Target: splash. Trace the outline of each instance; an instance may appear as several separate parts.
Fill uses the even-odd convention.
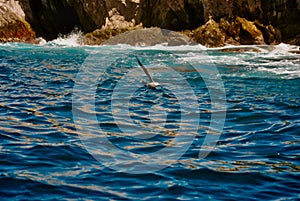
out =
[[[74,29],[70,34],[66,35],[61,35],[56,39],[49,42],[48,43],[52,45],[64,46],[71,47],[81,46],[81,42],[80,42],[83,36],[83,32],[82,31],[78,29]]]

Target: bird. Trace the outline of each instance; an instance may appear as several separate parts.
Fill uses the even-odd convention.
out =
[[[159,83],[154,81],[152,76],[151,75],[148,71],[147,69],[141,62],[138,58],[137,56],[136,58],[140,66],[143,70],[147,76],[150,82],[148,83],[143,82],[144,85],[148,88],[155,89],[159,86],[161,85]]]

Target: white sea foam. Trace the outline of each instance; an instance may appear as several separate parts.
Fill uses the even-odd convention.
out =
[[[234,74],[238,69],[240,75],[243,74],[251,76],[273,76],[288,79],[300,78],[300,55],[292,52],[300,51],[300,47],[282,43],[278,45],[250,45],[234,46],[230,45],[218,48],[207,48],[201,45],[193,45],[171,46],[160,44],[153,46],[131,46],[126,44],[112,45],[90,46],[81,45],[80,43],[83,33],[77,30],[65,36],[61,36],[54,40],[47,42],[41,38],[39,46],[62,47],[78,47],[83,48],[88,54],[95,54],[99,53],[104,54],[109,54],[112,52],[129,53],[135,51],[152,50],[165,51],[169,51],[177,55],[176,64],[177,65],[188,63],[193,65],[212,64],[218,67],[224,67],[230,70],[225,72]],[[29,48],[35,45],[19,43],[0,43],[0,47],[13,47]],[[155,58],[158,63],[160,58]],[[239,49],[243,49],[240,52]]]
[[[281,78],[287,79],[291,79],[300,78],[300,69],[295,67],[289,67],[291,68],[283,67],[272,68],[264,67],[258,67],[257,70],[259,72],[264,72],[276,75],[280,77]]]
[[[46,45],[47,43],[47,42],[44,38],[40,37],[38,38],[39,42],[39,45]]]
[[[77,30],[72,31],[70,34],[66,35],[59,36],[58,38],[48,42],[47,44],[54,45],[63,46],[72,47],[81,46],[80,41],[83,35],[83,33],[79,30],[75,29]]]

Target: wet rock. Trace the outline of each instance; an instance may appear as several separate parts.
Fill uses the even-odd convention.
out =
[[[110,39],[103,42],[102,44],[106,45],[127,44],[134,46],[151,46],[159,44],[170,46],[189,45],[196,45],[196,43],[190,39],[190,38],[183,34],[176,32],[158,28],[146,28],[142,29],[138,29],[120,34]]]
[[[125,32],[130,31],[137,29],[141,29],[142,28],[140,24],[139,26],[114,29],[107,28],[97,29],[94,31],[85,35],[84,36],[81,42],[82,44],[87,45],[99,45],[103,44],[103,42],[117,35]]]
[[[35,33],[31,28],[30,24],[25,20],[25,14],[22,9],[18,2],[13,0],[5,1],[7,0],[1,0],[0,3],[0,41],[3,42],[20,42],[33,41],[35,38]]]

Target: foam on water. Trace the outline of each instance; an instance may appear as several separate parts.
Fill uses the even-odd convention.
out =
[[[178,56],[178,62],[182,61],[182,63],[188,62],[192,64],[195,63],[207,64],[211,65],[212,64],[218,67],[235,68],[246,68],[242,75],[248,75],[248,73],[252,76],[273,76],[285,79],[293,79],[300,78],[300,55],[292,52],[300,51],[300,47],[282,43],[278,45],[244,45],[238,46],[228,45],[224,47],[214,48],[206,48],[205,46],[199,45],[167,46],[163,44],[158,44],[154,46],[147,46],[143,47],[139,46],[131,46],[126,44],[112,45],[92,46],[82,45],[80,42],[82,38],[83,34],[80,30],[73,30],[69,35],[61,36],[54,40],[46,42],[43,38],[40,38],[40,42],[38,46],[43,47],[49,47],[53,48],[58,47],[79,47],[89,54],[95,54],[113,50],[126,52],[147,50],[170,51],[174,53]],[[21,43],[1,43],[0,47],[24,48],[26,49],[34,47],[36,45]],[[234,73],[232,74],[225,74],[225,76],[230,76],[237,75]],[[261,74],[253,74],[253,72],[258,72]]]
[[[72,47],[81,46],[80,42],[80,38],[84,35],[83,34],[80,30],[75,30],[70,33],[71,34],[66,35],[62,35],[60,36],[56,39],[48,42],[48,44],[53,45],[63,46]]]

